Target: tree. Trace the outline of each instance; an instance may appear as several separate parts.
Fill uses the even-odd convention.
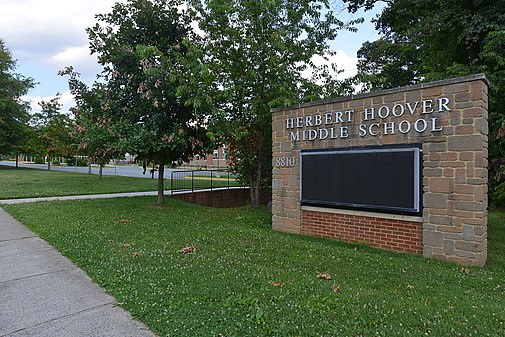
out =
[[[415,84],[422,78],[418,64],[419,64],[416,47],[408,42],[392,42],[386,39],[382,38],[372,42],[365,42],[357,53],[358,59],[357,69],[359,82],[363,84],[363,90],[378,90],[382,89]]]
[[[396,82],[404,85],[414,82],[434,80],[454,76],[453,65],[475,66],[479,64],[483,46],[489,33],[502,29],[505,21],[505,12],[498,10],[505,1],[475,0],[465,0],[457,3],[449,0],[421,0],[417,1],[397,0],[387,2],[380,16],[375,19],[376,28],[382,35],[378,41],[365,43],[359,53],[360,59],[359,75],[371,76],[371,81],[380,84],[376,77],[385,78],[381,87],[387,87],[399,73],[404,75]],[[378,0],[345,0],[352,12],[361,7],[369,10]],[[370,77],[365,77],[365,83],[370,83]],[[479,71],[478,67],[473,67],[473,71]]]
[[[34,82],[32,78],[28,78],[13,72],[16,68],[16,64],[1,38],[0,40],[0,153],[6,153],[17,152],[23,146],[27,136],[27,125],[29,118],[29,107],[28,103],[22,101],[21,97],[34,87]]]
[[[47,157],[47,167],[50,171],[52,158],[56,156],[66,156],[73,152],[72,145],[74,143],[71,135],[72,127],[72,123],[68,115],[61,112],[62,105],[59,102],[60,97],[58,93],[57,96],[48,101],[42,101],[38,104],[41,106],[41,111],[34,114],[31,119],[32,131],[32,137],[28,142],[28,146],[36,153]]]
[[[345,27],[344,23],[336,19],[328,1],[298,0],[294,1],[272,0],[194,0],[190,1],[200,28],[203,32],[210,71],[214,77],[220,92],[215,93],[216,104],[221,112],[215,119],[221,119],[220,123],[227,126],[226,137],[232,168],[238,172],[240,179],[249,184],[253,206],[259,206],[261,190],[271,186],[272,155],[271,126],[271,108],[290,105],[321,96],[315,95],[317,85],[303,78],[302,71],[312,64],[311,60],[314,55],[325,55],[329,54],[328,41],[336,36],[338,30]]]
[[[120,150],[135,154],[140,158],[158,162],[158,204],[164,203],[164,165],[187,160],[195,154],[200,153],[207,141],[205,125],[202,111],[206,102],[198,99],[193,77],[203,71],[193,58],[200,55],[194,44],[196,39],[191,30],[191,18],[180,8],[177,0],[130,0],[124,4],[117,3],[110,14],[96,15],[99,23],[87,30],[92,53],[98,55],[99,63],[104,67],[101,76],[103,87],[108,96],[106,103],[101,110],[101,116],[114,128],[114,132],[119,138]]]
[[[387,2],[380,16],[374,21],[382,36],[378,41],[365,43],[358,53],[359,59],[357,80],[363,82],[365,90],[373,90],[385,88],[484,72],[491,83],[489,94],[489,131],[490,195],[494,201],[505,200],[505,57],[505,0],[466,0],[457,2],[448,0],[420,0],[416,1],[396,0]],[[345,0],[352,12],[361,7],[369,9],[376,4],[377,0]]]
[[[88,156],[88,165],[95,161],[99,166],[99,177],[102,178],[103,167],[112,159],[122,155],[119,146],[119,138],[113,125],[103,110],[109,105],[106,87],[103,83],[95,82],[91,88],[80,80],[80,74],[71,67],[67,67],[58,73],[62,76],[69,75],[69,88],[75,99],[77,106],[70,109],[74,116],[74,128],[73,133],[77,141],[79,152]]]

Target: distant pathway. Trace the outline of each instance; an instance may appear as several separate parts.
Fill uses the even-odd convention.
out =
[[[0,200],[0,204],[16,204],[34,202],[46,201],[69,200],[94,199],[116,198],[121,197],[151,196],[156,196],[158,192],[156,191],[150,191],[148,192],[139,192],[117,193],[102,194],[86,195],[64,196],[47,197],[29,198],[12,199],[8,199]],[[167,195],[171,195],[172,191],[165,191],[164,194]]]

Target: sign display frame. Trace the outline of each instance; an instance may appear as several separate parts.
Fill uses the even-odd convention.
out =
[[[392,145],[310,150],[302,150],[300,154],[300,202],[304,205],[381,212],[421,216],[422,212],[422,200],[423,196],[422,185],[422,144],[402,144]]]

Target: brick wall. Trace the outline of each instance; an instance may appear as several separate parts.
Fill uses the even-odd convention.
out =
[[[245,188],[232,188],[228,189],[207,191],[195,191],[191,193],[175,193],[171,195],[172,198],[205,206],[220,208],[229,208],[245,206],[250,203],[249,189]]]
[[[273,165],[272,220],[274,229],[293,233],[316,235],[314,224],[310,221],[300,202],[300,154],[302,150],[319,149],[331,149],[399,144],[422,144],[423,178],[423,210],[421,220],[403,219],[410,224],[416,222],[422,223],[422,253],[426,257],[455,261],[465,264],[484,265],[487,258],[487,102],[487,81],[483,75],[473,75],[465,77],[328,100],[306,104],[290,108],[273,110]],[[383,231],[374,225],[374,214],[366,215],[365,211],[358,217],[345,220],[356,227],[342,227],[342,217],[321,213],[319,217],[327,223],[325,237],[364,242],[375,245],[384,238]],[[419,241],[419,232],[411,233],[412,241]],[[354,228],[361,228],[370,235],[358,234]],[[384,247],[394,249],[393,238]],[[393,223],[396,227],[401,228],[403,224]],[[416,252],[420,252],[420,248],[411,248]]]
[[[372,246],[384,249],[410,253],[422,253],[423,249],[422,240],[423,225],[422,221],[411,221],[380,216],[360,215],[354,215],[353,212],[332,212],[327,210],[321,209],[314,210],[302,208],[301,221],[303,223],[301,234],[350,242],[368,243]]]

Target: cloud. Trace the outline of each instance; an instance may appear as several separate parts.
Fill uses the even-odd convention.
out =
[[[327,55],[324,57],[317,55],[313,56],[311,60],[315,66],[328,65],[334,64],[337,66],[337,70],[341,70],[344,72],[337,74],[333,73],[331,74],[336,75],[339,80],[341,80],[357,75],[357,58],[347,55],[345,51],[341,50],[337,50],[333,55]],[[306,78],[310,78],[312,75],[312,69],[309,68],[304,71],[302,75]]]
[[[0,6],[0,38],[4,40],[16,59],[22,62],[36,64],[46,68],[54,69],[69,65],[80,66],[86,69],[96,69],[96,57],[89,57],[90,52],[87,45],[89,39],[84,28],[93,26],[97,22],[94,15],[102,13],[108,13],[118,0],[2,0]]]
[[[79,47],[71,47],[67,48],[51,57],[51,63],[62,65],[73,64],[77,62],[81,62],[88,59],[89,50],[87,46],[83,46]]]
[[[97,22],[95,15],[109,13],[116,2],[125,2],[125,0],[0,0],[0,37],[11,52],[13,58],[17,60],[18,72],[35,80],[39,84],[32,90],[31,97],[40,99],[50,97],[49,95],[68,90],[67,78],[56,76],[59,70],[71,65],[82,74],[82,80],[89,84],[95,80],[95,75],[101,71],[95,55],[91,55],[88,46],[88,38],[85,28],[94,26]],[[36,112],[39,108],[36,100],[32,105]]]
[[[327,61],[320,56],[316,56],[313,60],[314,63],[320,65],[325,63],[329,65],[333,63],[337,65],[337,70],[342,70],[344,71],[336,76],[340,79],[344,79],[357,75],[357,68],[356,66],[358,61],[357,57],[353,57],[346,54],[345,50],[337,50],[335,54],[329,57]]]
[[[40,102],[45,101],[49,101],[55,98],[55,95],[42,97],[40,96],[30,96],[29,95],[21,97],[22,101],[28,102],[31,108],[31,113],[41,112]],[[59,103],[62,105],[61,112],[67,113],[71,107],[75,106],[75,101],[73,95],[68,91],[60,94]]]
[[[55,66],[59,69],[63,69],[63,68],[71,65],[79,72],[87,74],[95,74],[99,72],[101,68],[98,64],[96,55],[91,55],[89,49],[87,45],[82,46],[68,47],[57,53],[53,55],[46,61],[47,63]]]

